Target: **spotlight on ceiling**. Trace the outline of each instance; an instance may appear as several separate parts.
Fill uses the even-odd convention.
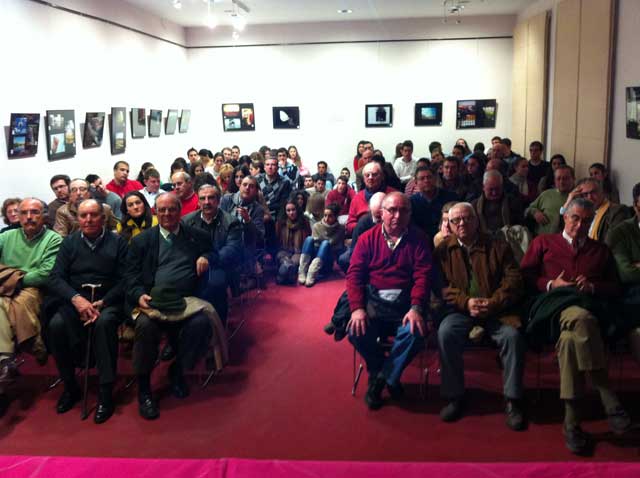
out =
[[[351,9],[339,9],[336,11],[340,14],[349,14],[353,13],[353,10]]]
[[[182,4],[181,0],[173,0],[173,2],[172,3],[174,8],[180,10],[182,8]]]

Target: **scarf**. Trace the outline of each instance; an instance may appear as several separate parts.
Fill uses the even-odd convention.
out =
[[[602,221],[610,206],[610,202],[606,199],[601,205],[596,212],[588,233],[589,238],[598,241],[599,239],[599,231]]]

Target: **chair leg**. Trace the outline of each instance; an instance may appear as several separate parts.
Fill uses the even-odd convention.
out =
[[[352,396],[355,396],[357,387],[363,371],[364,367],[361,361],[360,362],[356,373],[357,353],[355,347],[353,349],[353,384],[351,392]]]
[[[52,390],[57,387],[61,382],[62,384],[62,379],[58,377],[47,387],[47,390]]]

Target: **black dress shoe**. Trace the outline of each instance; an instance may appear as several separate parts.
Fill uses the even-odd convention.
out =
[[[447,422],[453,422],[459,420],[463,416],[465,407],[465,402],[463,398],[460,398],[449,401],[447,405],[441,409],[440,413],[440,417],[442,421]]]
[[[62,414],[67,412],[72,409],[77,402],[81,399],[81,393],[77,390],[69,390],[65,388],[62,394],[57,403],[56,410],[58,414]]]
[[[386,384],[385,378],[381,375],[377,375],[374,379],[370,379],[367,391],[364,397],[364,400],[370,410],[376,410],[380,409],[383,405],[382,393]]]
[[[100,402],[98,403],[94,417],[94,421],[97,425],[105,422],[114,414],[115,408],[112,402]]]
[[[577,455],[584,456],[591,454],[591,446],[592,444],[590,435],[585,432],[578,426],[568,428],[566,426],[564,429],[565,441],[566,447],[573,453]]]
[[[168,342],[163,348],[161,352],[160,357],[162,361],[170,361],[175,358],[176,354],[176,352],[172,345]]]
[[[186,382],[183,374],[176,362],[174,362],[169,368],[169,372],[170,384],[171,392],[173,396],[179,399],[183,399],[189,396],[190,393],[189,388]]]
[[[521,431],[525,429],[526,425],[523,411],[518,401],[514,400],[507,400],[505,409],[506,419],[506,425],[511,429],[515,431]]]
[[[153,420],[159,418],[159,411],[157,405],[150,394],[139,397],[139,412],[142,417],[148,420]]]

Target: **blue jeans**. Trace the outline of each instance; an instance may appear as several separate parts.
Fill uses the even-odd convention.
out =
[[[333,265],[333,254],[329,240],[322,240],[320,244],[316,249],[314,237],[310,236],[303,241],[302,254],[308,254],[311,258],[318,257],[323,261],[322,274],[331,272]]]

